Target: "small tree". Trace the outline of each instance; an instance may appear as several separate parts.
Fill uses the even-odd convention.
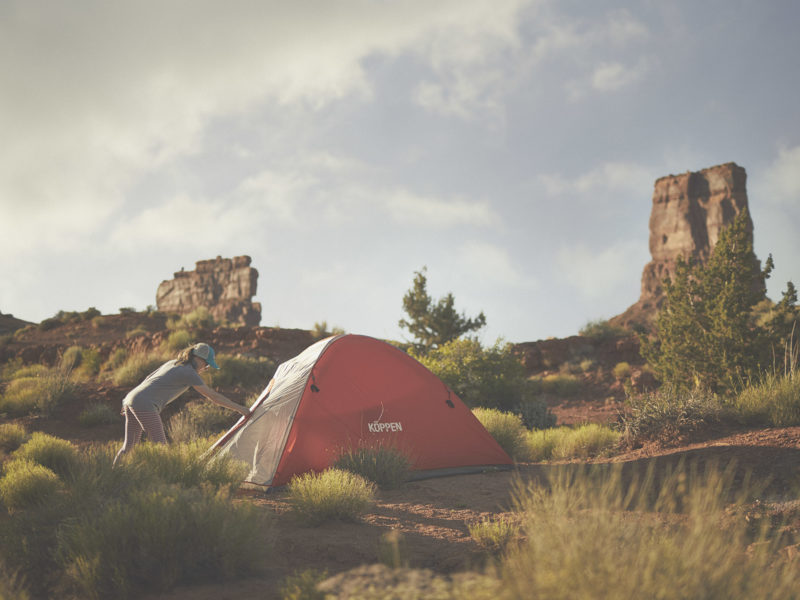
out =
[[[405,295],[403,299],[403,307],[410,319],[400,319],[399,326],[409,330],[416,340],[415,347],[418,351],[425,352],[431,349],[436,348],[468,332],[477,330],[486,325],[486,319],[482,311],[476,318],[467,318],[464,313],[459,315],[454,308],[454,299],[452,292],[435,302],[427,292],[426,267],[415,273],[413,286]]]
[[[771,255],[762,270],[753,251],[751,238],[747,226],[747,213],[743,210],[730,226],[721,231],[719,239],[706,265],[702,266],[692,260],[678,259],[674,277],[665,279],[665,303],[656,320],[656,339],[642,339],[642,354],[653,367],[659,379],[681,390],[697,388],[715,392],[730,392],[737,383],[751,379],[769,360],[771,346],[783,332],[776,321],[764,327],[757,325],[753,317],[753,308],[766,297],[765,282],[774,266]],[[797,299],[791,282],[778,311],[783,320]]]

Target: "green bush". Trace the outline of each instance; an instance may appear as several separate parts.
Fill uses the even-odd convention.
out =
[[[21,459],[8,462],[5,466],[5,471],[0,481],[0,497],[7,508],[12,511],[26,508],[47,503],[61,489],[62,485],[57,475],[51,469],[30,460]]]
[[[765,375],[756,383],[747,386],[737,393],[733,399],[731,405],[737,416],[741,421],[747,424],[783,427],[800,425],[800,373],[793,371],[783,375],[774,373]]]
[[[63,354],[60,360],[59,365],[62,371],[76,375],[80,379],[87,379],[96,376],[100,370],[101,360],[99,352],[95,349],[85,349],[79,346],[70,346]]]
[[[513,346],[497,341],[494,346],[484,349],[477,340],[467,339],[456,339],[430,351],[425,355],[417,353],[413,348],[409,350],[409,354],[418,360],[441,379],[447,385],[470,407],[486,407],[510,410],[526,398],[529,392],[524,368],[517,356],[513,355]]]
[[[630,446],[635,446],[644,442],[656,440],[673,441],[694,431],[706,424],[718,422],[726,416],[722,405],[718,397],[697,390],[689,391],[676,390],[666,386],[656,391],[630,396],[626,399],[627,411],[621,417],[623,440]]]
[[[343,450],[332,466],[360,475],[384,489],[391,489],[399,487],[406,481],[411,465],[409,457],[403,452],[396,448],[389,446],[380,445],[373,447],[350,448]]]
[[[57,557],[67,581],[81,597],[90,599],[132,597],[145,588],[159,591],[169,589],[179,583],[225,579],[257,572],[266,564],[264,554],[268,525],[264,512],[247,503],[233,504],[227,494],[206,489],[190,490],[171,487],[159,487],[135,492],[124,500],[108,503],[98,513],[83,517],[63,528],[58,539]]]
[[[107,360],[102,366],[102,371],[114,371],[121,367],[124,364],[128,357],[128,353],[127,349],[120,347],[112,351],[109,355]]]
[[[16,573],[9,571],[0,561],[0,599],[5,600],[30,600],[30,595],[20,579]]]
[[[187,442],[217,434],[230,428],[238,419],[241,415],[236,412],[207,401],[188,403],[184,409],[170,418],[167,424],[167,432],[172,442]]]
[[[177,330],[186,329],[190,330],[207,329],[212,329],[220,325],[213,317],[207,308],[203,307],[198,308],[182,316],[174,315],[167,319],[167,328]]]
[[[111,375],[112,382],[117,386],[122,387],[132,387],[137,385],[148,375],[160,366],[165,360],[163,356],[156,354],[150,354],[143,352],[137,352],[129,355],[125,360],[124,363],[113,371]]]
[[[205,484],[218,488],[232,489],[239,486],[246,476],[248,471],[247,465],[227,455],[216,455],[211,461],[205,456],[206,452],[214,440],[200,439],[185,443],[161,444],[154,444],[146,442],[138,444],[133,451],[126,456],[125,462],[127,466],[141,476],[159,483],[176,484],[186,488],[197,487]]]
[[[325,600],[325,594],[317,589],[317,585],[328,577],[328,572],[315,569],[303,569],[303,570],[295,572],[287,577],[280,589],[280,597],[284,600]]]
[[[75,468],[79,460],[78,449],[69,441],[41,432],[34,432],[28,441],[19,447],[14,454],[15,458],[31,461],[49,468],[61,477],[69,475]]]
[[[511,542],[519,538],[521,532],[519,527],[507,519],[501,518],[492,519],[490,518],[486,518],[476,523],[468,525],[468,529],[470,536],[482,549],[492,552],[503,552]]]
[[[194,335],[185,329],[177,329],[169,334],[167,338],[162,345],[162,350],[168,353],[173,354],[178,352],[192,345],[196,342]]]
[[[240,357],[221,354],[216,357],[220,370],[210,369],[208,373],[210,380],[210,386],[224,388],[241,387],[239,388],[263,390],[276,370],[275,362],[263,357],[258,358]]]
[[[619,338],[628,335],[628,331],[621,327],[611,325],[607,320],[599,319],[590,321],[579,330],[580,335],[597,341],[604,341]]]
[[[24,426],[12,423],[2,423],[0,426],[0,450],[7,452],[12,452],[18,448],[30,438]]]
[[[41,332],[49,331],[55,329],[64,325],[64,323],[61,319],[54,317],[45,319],[39,323],[38,328]]]
[[[544,376],[534,376],[528,379],[532,393],[554,395],[560,397],[572,397],[578,394],[582,388],[582,384],[580,380],[571,374],[553,374]]]
[[[91,428],[96,426],[110,424],[115,422],[119,416],[119,411],[116,411],[108,406],[103,404],[96,403],[91,404],[81,411],[79,418],[79,422],[82,426]]]
[[[517,405],[515,411],[520,417],[525,428],[528,429],[545,429],[554,427],[557,421],[556,415],[551,412],[544,400],[536,398],[529,398]]]
[[[471,411],[481,423],[509,456],[515,459],[519,457],[524,448],[524,440],[526,431],[521,418],[517,415],[490,408],[476,408]]]
[[[549,460],[565,460],[579,458],[583,459],[595,456],[607,454],[617,447],[621,438],[621,433],[608,427],[597,424],[587,424],[576,427],[561,427],[552,429],[526,432],[525,441],[525,448],[524,455],[527,461],[538,462]]]
[[[794,598],[797,593],[797,561],[776,559],[784,533],[771,534],[769,528],[754,528],[745,518],[731,519],[727,506],[733,491],[733,470],[722,473],[707,468],[703,473],[682,468],[656,481],[652,474],[624,478],[622,468],[554,468],[545,482],[539,480],[516,492],[517,508],[523,517],[524,544],[508,553],[500,568],[504,590],[513,598],[544,598],[560,600],[579,598],[657,598],[665,600],[692,598],[727,600],[760,600],[770,598]],[[746,489],[737,495],[740,502],[753,491]]]
[[[336,468],[317,473],[312,472],[294,477],[288,485],[288,500],[294,513],[301,522],[311,525],[318,525],[331,519],[346,520],[356,520],[374,501],[375,485],[359,475]]]
[[[0,400],[0,413],[6,413],[12,416],[19,416],[34,412],[47,413],[59,404],[73,397],[76,389],[75,384],[71,381],[67,372],[59,368],[42,368],[39,366],[21,369],[7,385],[4,393]],[[26,376],[25,374],[32,371],[38,373],[36,376]]]
[[[615,378],[620,381],[627,379],[631,374],[631,367],[629,363],[623,361],[616,364],[612,372]]]

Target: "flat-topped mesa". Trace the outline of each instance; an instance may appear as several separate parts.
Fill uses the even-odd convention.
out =
[[[735,217],[748,207],[745,169],[731,162],[697,171],[663,177],[656,180],[652,200],[652,209],[649,223],[650,233],[649,244],[652,260],[643,269],[640,299],[623,313],[609,320],[614,325],[629,327],[636,325],[650,326],[664,299],[662,283],[665,277],[674,275],[677,258],[681,256],[687,259],[691,257],[701,264],[706,262],[717,242],[721,230],[732,223]],[[747,228],[752,240],[753,224],[748,215]]]
[[[238,256],[231,259],[218,256],[216,259],[196,261],[196,270],[175,272],[175,279],[163,281],[158,287],[156,299],[157,308],[162,311],[171,313],[186,314],[200,307],[206,307],[216,320],[253,326],[258,326],[261,319],[261,304],[252,302],[252,297],[256,294],[258,273],[255,268],[250,267],[251,260],[250,256]]]

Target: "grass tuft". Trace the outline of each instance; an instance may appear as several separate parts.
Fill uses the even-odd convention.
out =
[[[62,484],[57,475],[51,469],[30,460],[21,459],[9,461],[5,466],[4,476],[0,480],[0,497],[7,508],[11,511],[19,510],[34,506],[46,504],[62,488]]]
[[[355,520],[373,503],[375,492],[375,485],[364,478],[351,472],[333,468],[319,473],[310,472],[293,478],[288,485],[288,499],[295,514],[301,522],[310,525],[318,525],[329,520]]]
[[[29,439],[29,435],[23,425],[11,423],[2,423],[0,426],[0,450],[7,452],[13,452]]]
[[[407,479],[411,464],[409,457],[399,449],[389,446],[380,445],[372,448],[365,447],[345,449],[334,463],[334,467],[359,475],[373,482],[383,489],[393,489],[401,486]]]
[[[114,384],[119,387],[132,387],[138,385],[143,379],[157,368],[164,362],[165,358],[156,354],[141,352],[136,352],[127,356],[123,363],[112,372],[111,379]]]
[[[537,430],[528,432],[525,437],[526,459],[532,462],[538,462],[548,460],[560,460],[580,458],[587,458],[607,454],[619,445],[622,434],[605,426],[597,424],[586,424],[574,428],[570,427],[562,427],[544,430]]]
[[[510,413],[491,408],[476,408],[471,411],[506,453],[514,459],[522,457],[524,450],[524,443],[526,431],[520,416]]]
[[[468,529],[471,537],[483,550],[491,552],[503,552],[509,544],[520,536],[520,528],[516,525],[507,519],[501,518],[492,519],[486,518],[476,523],[468,525]]]
[[[73,444],[66,440],[40,432],[34,432],[28,441],[19,447],[14,454],[15,458],[31,461],[46,467],[62,477],[69,476],[76,466],[79,460],[79,451]]]
[[[119,418],[119,412],[103,404],[95,403],[87,406],[79,415],[79,421],[82,426],[89,428],[113,423]]]

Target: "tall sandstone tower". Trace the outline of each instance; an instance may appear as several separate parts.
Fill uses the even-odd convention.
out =
[[[216,320],[253,326],[258,326],[261,319],[261,304],[252,302],[252,297],[256,294],[258,273],[255,268],[250,267],[251,260],[250,256],[238,256],[231,259],[219,257],[215,259],[196,261],[196,271],[182,271],[174,273],[175,279],[163,281],[158,288],[156,298],[157,307],[160,311],[182,314],[186,314],[200,307],[206,307]]]
[[[745,169],[731,162],[699,171],[663,177],[655,181],[649,225],[650,232],[649,246],[652,259],[643,269],[640,299],[623,313],[609,320],[611,324],[630,328],[639,324],[649,329],[664,300],[663,278],[674,275],[677,258],[681,256],[687,259],[691,257],[701,264],[706,262],[717,242],[721,230],[732,222],[736,216],[748,207]],[[748,215],[747,227],[752,241],[753,223]]]

